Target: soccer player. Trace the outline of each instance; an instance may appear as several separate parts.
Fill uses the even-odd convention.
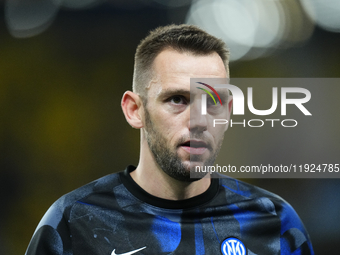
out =
[[[63,255],[127,255],[170,254],[189,255],[210,254],[237,255],[314,254],[308,234],[298,216],[291,206],[278,196],[254,186],[231,178],[190,178],[191,169],[195,165],[203,166],[214,162],[221,146],[226,128],[212,128],[211,118],[215,115],[230,116],[232,95],[222,95],[223,107],[218,112],[208,106],[208,115],[190,118],[190,109],[197,106],[190,97],[190,78],[228,78],[228,51],[224,42],[210,35],[197,27],[188,25],[171,25],[164,27],[160,27],[151,32],[139,45],[136,52],[133,85],[133,92],[127,91],[123,96],[121,105],[127,121],[131,126],[140,130],[140,157],[138,167],[128,166],[124,171],[103,177],[65,195],[55,202],[46,213],[37,228],[27,250],[26,255],[44,254]]]

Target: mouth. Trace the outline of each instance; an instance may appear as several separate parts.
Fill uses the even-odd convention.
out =
[[[186,151],[191,154],[200,155],[202,155],[208,148],[209,147],[207,143],[203,141],[199,140],[195,140],[193,139],[194,140],[189,140],[181,144],[180,147],[184,149]]]

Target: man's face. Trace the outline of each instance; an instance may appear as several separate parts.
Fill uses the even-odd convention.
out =
[[[150,149],[156,162],[165,173],[174,178],[181,181],[194,181],[190,177],[190,169],[197,165],[211,165],[217,156],[222,143],[226,126],[213,127],[213,119],[217,118],[213,111],[208,110],[208,114],[203,116],[199,114],[192,114],[192,118],[190,118],[190,108],[195,109],[199,110],[201,92],[198,90],[194,98],[190,98],[190,78],[227,78],[226,70],[221,59],[217,53],[203,56],[195,56],[189,53],[180,53],[174,50],[167,49],[163,51],[156,57],[153,67],[154,75],[147,92],[147,102],[145,106],[145,126],[144,131],[147,142]],[[225,107],[217,113],[229,117],[230,112],[225,102]]]

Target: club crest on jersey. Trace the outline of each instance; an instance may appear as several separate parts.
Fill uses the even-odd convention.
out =
[[[238,239],[234,237],[229,237],[222,242],[221,247],[221,251],[223,255],[246,255],[247,253],[247,251],[245,245]]]

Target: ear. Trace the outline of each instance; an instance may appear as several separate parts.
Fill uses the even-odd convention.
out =
[[[139,129],[143,127],[143,124],[141,112],[143,109],[143,105],[141,99],[137,94],[130,91],[126,91],[123,96],[121,102],[121,106],[126,119],[129,124],[134,128]]]

